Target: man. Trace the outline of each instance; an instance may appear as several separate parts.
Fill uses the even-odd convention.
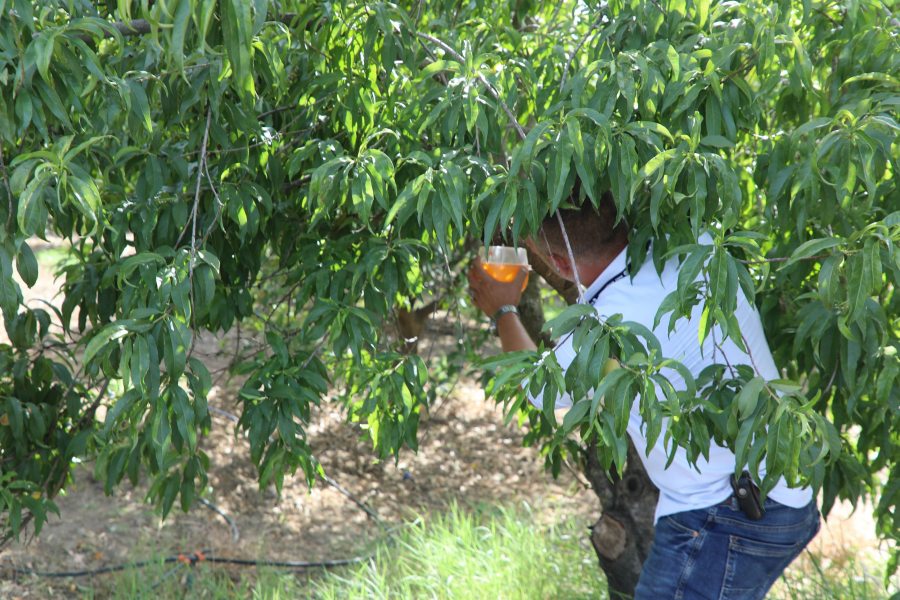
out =
[[[655,538],[635,592],[636,600],[692,599],[760,599],[819,529],[819,514],[809,489],[789,489],[781,479],[765,500],[763,518],[754,520],[740,508],[731,478],[736,459],[730,450],[713,444],[708,460],[701,459],[694,469],[681,448],[669,468],[662,443],[664,434],[646,456],[647,442],[635,401],[627,428],[649,475],[660,491],[656,513]],[[527,243],[565,279],[587,285],[584,297],[604,319],[616,314],[650,328],[661,344],[664,357],[680,360],[695,377],[708,364],[753,365],[766,380],[779,377],[756,310],[740,295],[735,316],[746,339],[749,356],[715,329],[700,346],[697,333],[702,308],[698,305],[689,319],[680,319],[671,335],[665,323],[653,330],[654,317],[661,301],[676,287],[679,267],[677,259],[670,259],[659,276],[649,258],[630,278],[626,263],[628,229],[624,223],[615,224],[616,214],[611,195],[606,193],[597,212],[587,200],[580,209],[560,210],[565,236],[555,213],[545,220],[538,235]],[[493,281],[477,260],[468,273],[473,302],[494,320],[504,351],[536,350],[517,314],[525,268],[511,284]],[[561,366],[567,369],[575,357],[570,339],[564,340],[553,350]],[[672,370],[665,373],[676,388],[684,381]],[[559,397],[556,408],[571,407],[571,398]],[[575,260],[570,262],[566,236]],[[541,399],[530,398],[540,408]]]

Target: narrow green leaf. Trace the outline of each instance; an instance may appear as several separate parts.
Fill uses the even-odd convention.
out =
[[[131,321],[118,321],[106,325],[90,338],[87,344],[82,360],[85,364],[90,362],[91,359],[110,342],[117,340],[128,334],[128,326]]]
[[[800,261],[816,255],[824,251],[838,246],[844,243],[843,239],[832,237],[826,238],[819,238],[807,241],[796,248],[792,253],[790,258],[782,265],[781,269],[786,268]]]
[[[191,0],[176,0],[177,3],[174,9],[174,13],[172,33],[172,43],[169,52],[177,72],[184,76],[184,47],[187,30],[190,20]]]
[[[679,80],[680,76],[680,62],[678,53],[674,46],[669,45],[667,49],[667,57],[669,62],[672,69],[672,75],[671,80],[675,81]]]
[[[571,431],[575,427],[580,424],[583,418],[588,412],[592,403],[586,399],[582,399],[574,404],[565,415],[563,421],[562,428],[567,431]]]
[[[765,385],[765,380],[761,377],[757,376],[747,382],[738,394],[736,400],[739,417],[746,420],[756,409],[759,399],[759,395]]]
[[[649,177],[658,171],[665,163],[668,159],[675,155],[677,151],[675,148],[663,151],[657,154],[652,158],[639,170],[632,186],[630,194],[632,198],[640,186]]]
[[[848,78],[843,83],[844,87],[849,84],[861,81],[873,81],[886,84],[890,87],[900,87],[900,80],[886,73],[876,72],[867,72]]]
[[[37,174],[26,187],[19,199],[17,210],[17,220],[20,231],[27,236],[36,235],[42,235],[47,223],[47,210],[42,196],[45,186],[51,175],[50,170],[44,169]]]
[[[128,79],[127,84],[130,91],[131,99],[131,107],[132,111],[143,125],[147,132],[152,132],[153,126],[148,97],[142,85],[137,81]]]
[[[38,264],[36,258],[27,241],[23,241],[20,245],[16,261],[16,268],[23,281],[29,288],[34,286],[38,277]]]
[[[53,85],[52,79],[49,70],[49,66],[54,52],[55,46],[56,30],[46,30],[33,42],[36,53],[36,62],[38,70],[42,77],[49,85]]]
[[[252,49],[251,38],[252,25],[251,4],[243,0],[222,0],[222,19],[223,35],[227,53],[234,75],[235,87],[242,96],[249,97],[255,96],[255,86],[251,63],[251,53]]]

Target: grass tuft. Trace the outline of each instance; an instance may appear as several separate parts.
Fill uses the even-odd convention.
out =
[[[775,584],[768,597],[772,600],[810,600],[829,599],[852,600],[883,600],[900,597],[900,579],[896,578],[886,586],[882,576],[883,565],[867,564],[865,560],[859,560],[851,550],[838,556],[823,557],[818,553],[807,550],[802,553]]]
[[[580,598],[606,598],[605,583],[587,539],[586,532],[572,522],[547,529],[538,526],[529,510],[501,509],[484,514],[466,512],[457,506],[452,506],[446,513],[420,518],[395,537],[393,543],[381,545],[372,560],[356,567],[328,575],[314,583],[314,597],[326,600],[365,598],[505,599]]]

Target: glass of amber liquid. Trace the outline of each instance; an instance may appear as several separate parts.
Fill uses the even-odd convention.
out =
[[[522,266],[528,268],[527,253],[525,249],[505,246],[489,246],[480,250],[480,256],[484,270],[494,279],[501,282],[512,282]],[[527,286],[528,280],[527,272],[522,285],[522,291]]]

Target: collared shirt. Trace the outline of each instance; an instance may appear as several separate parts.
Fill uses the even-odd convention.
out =
[[[701,345],[697,342],[702,305],[695,306],[690,318],[678,319],[672,332],[668,332],[668,315],[653,329],[654,318],[663,299],[677,287],[679,264],[676,258],[668,260],[661,274],[657,274],[652,261],[648,258],[632,278],[621,275],[627,271],[626,248],[618,255],[586,290],[584,298],[592,303],[603,320],[620,313],[625,320],[641,324],[653,331],[661,346],[663,357],[680,361],[695,378],[709,364],[756,365],[758,374],[768,380],[779,378],[757,311],[740,292],[735,314],[753,359],[724,336],[716,326]],[[731,495],[730,477],[735,467],[735,456],[731,451],[712,442],[708,461],[701,456],[695,468],[689,464],[685,450],[679,446],[672,464],[666,467],[668,459],[663,444],[667,424],[664,419],[662,433],[648,455],[645,431],[636,400],[632,407],[627,431],[636,447],[649,477],[660,490],[655,519],[674,513],[710,507],[723,501]],[[768,496],[785,505],[797,508],[807,505],[813,497],[810,488],[789,488],[781,478]],[[554,352],[561,367],[566,370],[575,357],[570,336],[559,343]],[[662,371],[676,389],[683,389],[684,381],[672,368]],[[556,408],[571,407],[571,398],[565,395],[557,399]],[[531,402],[540,408],[543,404],[540,398],[530,397]],[[662,392],[657,389],[657,397],[663,397]],[[761,464],[761,476],[766,472]]]

